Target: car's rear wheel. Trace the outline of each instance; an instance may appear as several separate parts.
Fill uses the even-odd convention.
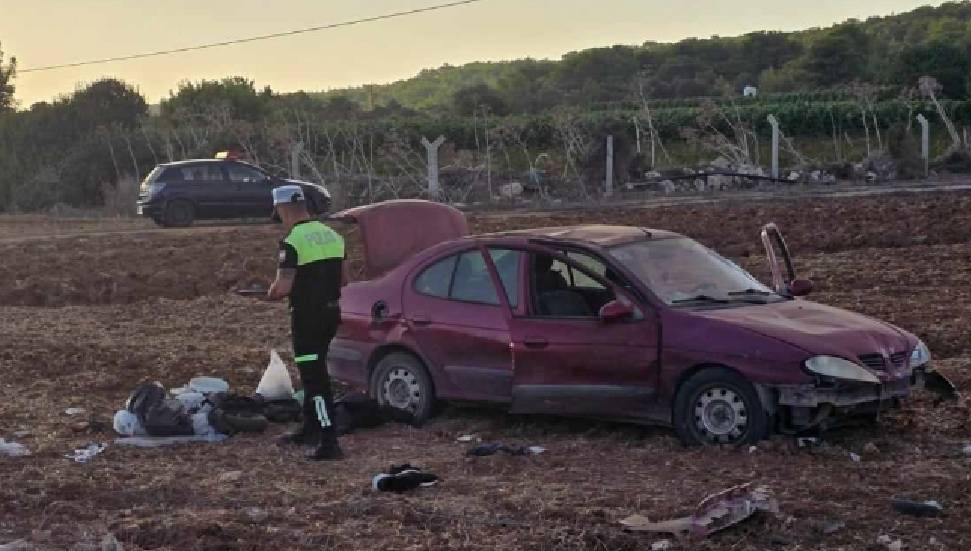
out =
[[[396,352],[383,357],[375,367],[372,382],[372,394],[381,405],[386,405],[407,411],[414,416],[416,423],[424,423],[433,413],[435,402],[434,387],[430,376],[421,361],[411,354]]]
[[[195,210],[194,206],[191,202],[183,200],[177,200],[167,203],[163,220],[166,227],[187,227],[191,225],[195,217]]]
[[[674,411],[674,422],[677,433],[686,445],[738,445],[754,443],[764,438],[767,434],[769,422],[756,390],[750,382],[733,371],[723,368],[710,368],[696,373],[681,386],[676,397]]]

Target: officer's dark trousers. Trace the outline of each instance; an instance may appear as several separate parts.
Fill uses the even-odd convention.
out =
[[[322,310],[310,311],[295,309],[291,312],[291,327],[294,354],[304,389],[303,411],[304,431],[308,436],[320,432],[322,445],[335,445],[337,440],[334,424],[334,407],[330,381],[326,365],[327,351],[340,323],[340,312],[338,307],[329,307]]]

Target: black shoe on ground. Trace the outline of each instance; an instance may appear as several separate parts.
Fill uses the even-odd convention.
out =
[[[288,432],[278,438],[277,443],[282,446],[297,445],[311,445],[316,446],[319,442],[319,434],[313,433],[309,434],[301,429],[296,431]]]
[[[314,461],[332,461],[341,460],[345,457],[339,445],[320,445],[306,453],[307,459]]]

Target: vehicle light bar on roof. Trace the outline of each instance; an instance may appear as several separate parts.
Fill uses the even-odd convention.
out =
[[[239,157],[239,153],[232,151],[220,151],[215,154],[215,158],[222,160],[237,160]]]

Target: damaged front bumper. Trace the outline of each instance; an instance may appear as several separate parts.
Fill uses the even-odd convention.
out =
[[[956,400],[959,396],[957,389],[945,376],[933,370],[915,369],[909,377],[887,380],[878,385],[832,381],[827,384],[793,385],[760,385],[759,393],[768,411],[775,413],[785,410],[786,425],[791,429],[803,430],[824,425],[832,425],[835,418],[878,413],[882,410],[898,405],[900,400],[908,397],[914,389],[926,389],[938,393],[938,400]]]

